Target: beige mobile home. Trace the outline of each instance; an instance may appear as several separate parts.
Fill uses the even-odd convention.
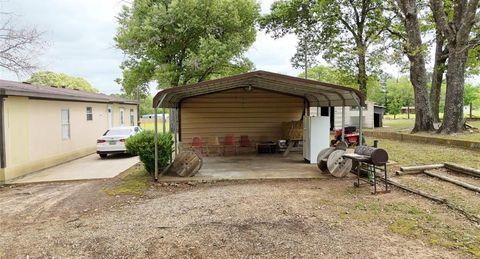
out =
[[[95,152],[96,139],[104,133],[108,128],[116,126],[137,125],[137,110],[138,106],[136,102],[106,95],[62,88],[39,86],[10,81],[0,80],[0,183],[23,175],[90,154]]]

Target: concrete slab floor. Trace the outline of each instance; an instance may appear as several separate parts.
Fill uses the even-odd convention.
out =
[[[7,182],[7,184],[33,183],[40,182],[62,181],[77,180],[99,179],[110,178],[114,177],[139,162],[138,156],[133,156],[122,154],[110,155],[105,159],[101,159],[97,154],[93,154],[52,167],[17,178]]]
[[[310,164],[304,161],[302,154],[296,153],[290,153],[286,158],[280,154],[243,155],[219,157],[203,157],[203,166],[195,176],[186,178],[173,176],[161,176],[158,181],[188,181],[211,180],[239,180],[262,179],[295,179],[318,178],[330,178],[330,176],[321,173],[316,164]]]

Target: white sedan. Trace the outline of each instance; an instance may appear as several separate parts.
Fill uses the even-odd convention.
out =
[[[102,158],[106,158],[108,154],[128,153],[125,146],[125,140],[132,136],[144,130],[137,126],[131,126],[129,127],[115,127],[108,130],[97,140],[97,154]]]

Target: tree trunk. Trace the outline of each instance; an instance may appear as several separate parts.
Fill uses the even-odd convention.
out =
[[[415,125],[411,133],[422,131],[430,131],[434,130],[429,97],[427,86],[427,78],[425,62],[420,29],[417,13],[417,0],[397,0],[400,10],[403,14],[403,20],[406,30],[408,39],[405,47],[410,63],[410,80],[413,86],[415,99]]]
[[[446,78],[447,84],[445,102],[444,119],[442,125],[439,130],[439,132],[449,134],[463,131],[464,123],[464,114],[463,110],[464,104],[464,93],[465,69],[468,53],[467,49],[463,45],[459,47],[449,48],[449,52]]]
[[[445,39],[441,33],[437,29],[436,36],[436,47],[435,54],[434,65],[432,73],[432,80],[430,94],[430,101],[433,120],[436,123],[440,122],[439,114],[440,110],[439,109],[441,93],[441,89],[443,81],[443,76],[445,71],[445,67],[446,59],[444,53],[444,45]]]
[[[433,122],[433,118],[431,114],[428,91],[426,86],[427,82],[427,78],[425,65],[425,61],[422,54],[418,54],[410,59],[411,64],[410,71],[410,79],[412,83],[414,89],[415,101],[415,125],[412,133],[423,131],[434,131]]]
[[[448,60],[446,78],[447,84],[446,91],[444,117],[442,125],[438,132],[450,134],[453,133],[462,132],[464,128],[464,115],[463,111],[464,101],[464,87],[466,63],[469,49],[479,43],[478,38],[474,38],[472,43],[470,37],[473,26],[478,23],[477,18],[477,11],[480,0],[457,1],[453,1],[453,16],[449,17],[444,6],[444,1],[440,0],[430,0],[430,5],[437,25],[437,29],[441,30],[447,41],[448,56]]]
[[[367,89],[367,79],[366,66],[365,47],[363,46],[359,46],[357,47],[358,55],[358,63],[357,67],[358,67],[357,81],[359,85],[359,89],[364,95],[366,99],[368,94]]]

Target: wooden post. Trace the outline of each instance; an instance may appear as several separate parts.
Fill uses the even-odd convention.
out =
[[[480,170],[463,166],[457,164],[451,163],[445,163],[445,167],[450,170],[461,173],[478,177],[480,177]]]
[[[472,113],[473,107],[472,103],[470,103],[470,119],[474,118],[473,117]]]
[[[435,169],[444,167],[444,164],[431,164],[433,165],[428,165],[412,166],[400,167],[400,171],[396,173],[397,175],[414,174],[421,173],[425,170],[431,169]]]
[[[425,170],[424,173],[430,176],[435,177],[444,181],[446,181],[454,184],[465,188],[480,193],[480,187],[475,186],[464,182],[441,175],[427,170]]]

